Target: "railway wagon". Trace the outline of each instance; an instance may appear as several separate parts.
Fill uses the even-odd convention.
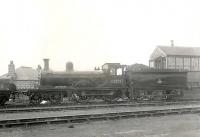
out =
[[[182,90],[186,88],[187,88],[187,72],[183,70],[178,70],[162,69],[164,70],[158,69],[145,69],[141,70],[137,70],[133,71],[129,70],[126,73],[127,80],[130,90],[129,88],[131,98],[132,98],[136,100],[157,100],[172,99],[176,99],[180,98],[184,95],[183,94]]]
[[[102,71],[86,71],[64,72],[43,72],[41,75],[40,84],[39,89],[32,89],[28,90],[28,94],[30,99],[30,102],[35,104],[39,103],[43,100],[48,100],[52,103],[57,103],[62,102],[63,97],[68,97],[69,99],[73,99],[77,101],[82,102],[88,101],[92,99],[98,98],[102,99],[106,101],[111,101],[116,99],[124,95],[127,90],[124,75],[125,77],[124,72],[125,65],[121,65],[118,63],[107,63],[102,66]]]

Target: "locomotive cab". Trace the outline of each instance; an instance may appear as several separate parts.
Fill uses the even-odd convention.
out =
[[[113,76],[117,76],[124,75],[125,69],[126,69],[126,65],[122,65],[119,63],[105,63],[102,67],[102,71],[107,74]]]
[[[105,63],[102,67],[102,71],[104,72],[112,85],[119,86],[124,86],[125,84],[124,78],[125,76],[126,65],[122,65],[119,63]]]

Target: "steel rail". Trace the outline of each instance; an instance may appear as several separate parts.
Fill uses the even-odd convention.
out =
[[[153,103],[129,103],[113,104],[109,104],[85,105],[79,105],[63,106],[46,106],[40,107],[42,106],[33,107],[9,108],[2,108],[0,109],[0,113],[13,113],[30,112],[34,112],[51,111],[69,110],[80,110],[89,109],[106,108],[123,107],[137,107],[154,106],[159,106],[176,105],[181,105],[196,104],[200,104],[200,102],[198,101],[192,101],[188,102],[188,101],[186,102],[171,102]]]
[[[0,106],[0,109],[15,108],[21,108],[25,107],[23,108],[30,107],[48,107],[52,106],[50,107],[57,106],[76,106],[81,104],[82,105],[87,105],[94,104],[92,105],[111,104],[122,104],[127,103],[138,104],[142,104],[146,105],[151,104],[149,105],[156,104],[161,103],[161,104],[165,103],[168,104],[173,103],[177,103],[194,102],[200,102],[200,98],[196,98],[198,99],[183,99],[168,101],[140,101],[134,102],[136,101],[123,101],[107,102],[108,103],[104,102],[94,102],[80,103],[82,102],[78,103],[74,103],[72,102],[68,103],[52,104],[46,103],[48,104],[27,104],[29,103],[21,104],[7,104],[3,106]]]
[[[128,111],[124,112],[108,113],[91,114],[81,115],[59,116],[51,117],[39,117],[27,119],[23,119],[5,120],[1,120],[0,123],[0,128],[3,128],[17,126],[27,126],[32,125],[49,124],[66,123],[71,124],[78,123],[95,121],[106,120],[112,120],[126,118],[137,118],[144,117],[163,116],[170,115],[187,114],[191,114],[200,113],[200,107],[187,107],[187,108],[167,109],[154,110],[146,111]]]

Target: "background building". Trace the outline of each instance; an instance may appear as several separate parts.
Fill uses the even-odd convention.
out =
[[[183,69],[188,71],[187,75],[188,87],[200,87],[200,47],[175,47],[172,43],[172,46],[157,46],[153,52],[150,57],[149,63],[149,67],[161,69]]]
[[[5,74],[0,77],[0,81],[10,81],[10,82],[15,84],[18,91],[19,89],[20,91],[29,89],[38,88],[39,84],[39,71],[34,69],[30,67],[26,67],[22,66],[16,69],[15,70],[15,66],[13,62],[14,61],[10,61],[10,64],[8,66],[8,73]]]
[[[200,47],[187,47],[163,46],[157,46],[155,50],[153,52],[150,57],[149,64],[150,67],[162,69],[184,69],[190,71],[200,71]]]

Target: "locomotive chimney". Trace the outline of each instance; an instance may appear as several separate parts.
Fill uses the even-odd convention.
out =
[[[49,71],[49,59],[45,58],[47,59],[43,59],[44,61],[44,71]]]

